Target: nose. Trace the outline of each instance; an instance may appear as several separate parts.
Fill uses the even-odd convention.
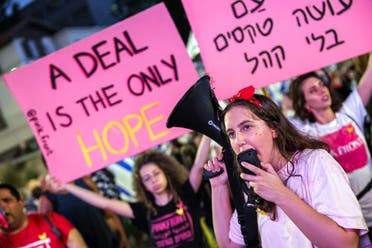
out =
[[[236,143],[239,147],[245,145],[246,143],[246,141],[244,135],[243,135],[239,132],[237,132],[236,139]]]
[[[153,174],[154,175],[151,175],[150,179],[152,183],[155,183],[157,180],[157,175]]]
[[[321,85],[319,87],[318,85],[318,90],[321,94],[322,93],[324,92],[326,87],[324,86],[326,85]]]
[[[326,90],[327,88],[325,84],[319,84],[316,88],[316,89],[318,93],[323,94]]]

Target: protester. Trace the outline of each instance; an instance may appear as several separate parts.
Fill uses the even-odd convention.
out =
[[[71,222],[79,231],[90,248],[99,248],[103,247],[108,248],[128,248],[120,243],[120,233],[114,232],[107,221],[105,213],[100,209],[85,202],[72,194],[55,194],[49,190],[48,185],[43,182],[40,184],[44,186],[44,193],[40,198],[39,211],[43,213],[45,212],[52,211],[59,213]],[[89,176],[85,176],[76,180],[73,183],[89,191],[94,192],[91,185],[94,184]]]
[[[87,246],[78,230],[66,219],[61,215],[51,212],[47,213],[47,217],[50,222],[40,213],[33,213],[27,214],[24,208],[24,202],[18,190],[12,185],[5,183],[0,183],[0,208],[5,212],[5,216],[8,226],[0,226],[1,231],[0,236],[0,247],[4,248],[27,247],[45,247],[62,248],[66,247],[71,248],[83,248]],[[54,225],[56,229],[52,230],[52,225]]]
[[[257,194],[264,199],[275,204],[273,211],[265,213],[257,210],[258,228],[262,247],[357,247],[359,241],[369,243],[366,225],[359,204],[348,183],[347,176],[340,166],[327,151],[328,145],[320,141],[301,135],[283,114],[278,106],[272,100],[262,95],[254,94],[254,89],[248,87],[238,93],[221,113],[221,121],[222,131],[227,135],[233,151],[237,154],[249,149],[256,149],[262,168],[258,168],[246,162],[242,162],[242,166],[254,173],[254,175],[240,173],[241,178],[247,181]],[[214,228],[219,247],[244,247],[244,241],[238,221],[236,209],[233,213],[230,201],[228,179],[222,153],[209,161],[203,168],[210,171],[215,172],[223,168],[224,172],[219,176],[210,179],[212,190],[212,203]]]
[[[190,173],[187,173],[186,169],[173,158],[159,151],[153,150],[148,151],[141,154],[136,158],[133,175],[134,181],[134,187],[138,201],[135,203],[127,203],[119,200],[106,198],[71,184],[61,185],[54,177],[50,181],[51,186],[56,190],[61,191],[66,190],[87,202],[97,207],[110,210],[125,217],[133,219],[133,223],[149,234],[153,247],[203,247],[201,226],[199,222],[200,218],[200,213],[199,204],[196,197],[196,193],[201,185],[203,164],[208,156],[210,141],[209,137],[203,137],[202,144],[199,146],[198,153]]]
[[[363,126],[367,113],[365,107],[368,103],[372,93],[372,56],[370,55],[367,67],[357,87],[348,96],[343,102],[338,99],[334,91],[330,86],[331,82],[326,82],[314,72],[308,73],[297,78],[290,84],[290,94],[293,102],[296,118],[292,120],[296,127],[305,133],[326,142],[330,146],[332,155],[341,165],[347,174],[349,178],[352,190],[358,198],[365,218],[370,231],[369,234],[372,239],[372,226],[372,164],[370,151],[368,151],[368,145],[363,133]],[[366,192],[362,196],[361,192]]]

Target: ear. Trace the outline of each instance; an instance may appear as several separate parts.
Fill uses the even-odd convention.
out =
[[[274,139],[277,138],[278,134],[277,136],[277,132],[276,129],[272,129],[271,132],[272,130],[272,136]]]
[[[23,199],[20,199],[18,202],[19,206],[25,211],[26,211],[25,202]]]
[[[306,111],[310,113],[312,112],[311,108],[306,102],[304,106],[306,110]]]

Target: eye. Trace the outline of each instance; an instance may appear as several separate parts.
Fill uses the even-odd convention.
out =
[[[149,175],[145,175],[142,179],[143,182],[145,183],[149,181],[151,177]]]
[[[242,128],[243,131],[248,131],[249,130],[251,126],[249,124],[245,124]]]
[[[1,200],[5,203],[9,203],[12,202],[12,199],[10,198],[5,198]]]
[[[311,94],[316,93],[317,89],[316,91],[316,87],[311,87],[309,90],[310,95]]]
[[[156,176],[160,175],[160,171],[155,171],[153,175]]]
[[[229,139],[233,139],[235,136],[235,132],[231,131],[229,131],[228,130],[227,135],[229,138]]]

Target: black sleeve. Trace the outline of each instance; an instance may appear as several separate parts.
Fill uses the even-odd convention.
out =
[[[135,218],[131,219],[132,223],[142,231],[146,233],[149,233],[148,213],[148,211],[144,205],[145,204],[139,203],[129,203],[129,204],[132,209],[134,216],[134,217]]]

